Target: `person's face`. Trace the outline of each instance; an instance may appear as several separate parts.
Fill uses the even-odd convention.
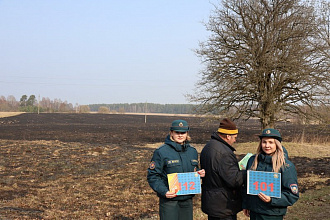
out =
[[[174,141],[180,144],[182,144],[185,140],[186,142],[187,136],[187,132],[181,132],[175,131],[171,131],[171,136]]]
[[[263,139],[262,137],[261,143],[262,149],[264,153],[268,155],[272,155],[276,150],[277,147],[276,146],[275,139],[274,138],[264,137]]]
[[[236,142],[237,136],[237,134],[233,135],[227,135],[227,142],[230,146],[231,145]]]

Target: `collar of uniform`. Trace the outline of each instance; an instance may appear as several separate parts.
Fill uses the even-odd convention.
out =
[[[175,142],[170,139],[170,135],[168,135],[165,140],[165,144],[166,144],[170,146],[175,149],[175,150],[179,152],[184,151],[185,151],[187,147],[186,143],[185,143],[182,145]]]
[[[261,153],[260,155],[259,153],[258,160],[261,161],[262,161],[269,164],[272,164],[272,156],[271,156]]]
[[[211,139],[215,139],[219,141],[229,147],[232,151],[236,151],[236,149],[230,145],[219,136],[217,132],[215,132],[211,135]]]

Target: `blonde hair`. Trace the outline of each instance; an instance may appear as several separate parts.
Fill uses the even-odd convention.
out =
[[[282,145],[281,144],[277,139],[275,139],[276,149],[272,156],[272,171],[275,172],[279,172],[281,167],[285,164],[285,159]],[[256,170],[257,169],[258,161],[258,157],[262,152],[263,154],[262,145],[262,139],[261,139],[258,146],[254,161],[250,169],[252,170]]]
[[[187,132],[187,136],[185,141],[191,141],[191,138],[188,131]],[[169,132],[170,137],[170,141],[171,140],[175,142],[174,139],[173,139],[171,134],[172,130]]]

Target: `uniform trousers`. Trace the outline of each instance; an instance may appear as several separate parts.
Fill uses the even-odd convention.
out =
[[[280,216],[276,216],[266,215],[260,214],[250,211],[250,220],[283,220],[283,216],[282,215]]]
[[[175,201],[162,198],[160,198],[159,205],[159,210],[160,220],[193,220],[193,204],[192,199],[188,199],[183,201]]]
[[[233,215],[223,218],[216,217],[208,216],[208,220],[237,220],[237,215]]]

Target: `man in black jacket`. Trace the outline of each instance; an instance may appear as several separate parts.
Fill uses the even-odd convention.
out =
[[[207,214],[209,220],[237,220],[237,213],[241,211],[242,209],[241,205],[242,201],[240,189],[242,185],[245,171],[241,171],[239,168],[237,159],[234,153],[235,149],[231,145],[236,142],[238,130],[234,122],[226,118],[221,121],[218,130],[212,134],[211,139],[202,150],[200,158],[201,168],[204,169],[206,174],[202,181],[202,211]]]

